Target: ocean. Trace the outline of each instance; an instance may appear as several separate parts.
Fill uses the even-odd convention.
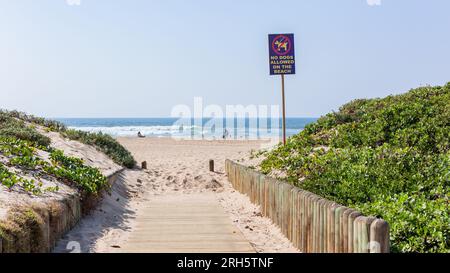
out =
[[[65,124],[68,128],[91,132],[101,132],[115,137],[124,136],[137,136],[138,132],[148,137],[178,137],[187,138],[191,137],[211,139],[223,138],[224,133],[228,138],[241,139],[262,139],[267,138],[280,137],[282,133],[281,126],[281,120],[275,119],[270,120],[260,119],[239,118],[229,119],[214,119],[210,118],[198,119],[156,118],[57,118],[55,119]],[[317,118],[286,118],[286,130],[288,137],[299,133],[308,124],[317,120]]]

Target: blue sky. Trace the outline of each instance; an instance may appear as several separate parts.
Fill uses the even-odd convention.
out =
[[[66,0],[0,0],[0,108],[16,109],[47,117],[168,117],[173,106],[180,104],[193,105],[194,96],[204,97],[204,104],[258,104],[280,104],[280,79],[276,76],[269,76],[267,33],[296,33],[297,74],[286,78],[287,116],[317,117],[333,110],[352,99],[378,97],[405,92],[411,88],[423,85],[442,85],[450,80],[450,0],[381,0],[381,5],[369,6],[366,0],[294,0],[290,1],[240,0],[81,0],[81,5],[68,5]]]

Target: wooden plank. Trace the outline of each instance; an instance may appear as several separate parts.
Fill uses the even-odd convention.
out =
[[[178,195],[163,195],[155,197],[150,203],[149,207],[140,211],[136,218],[136,227],[134,228],[126,245],[122,246],[121,251],[126,252],[172,252],[176,250],[193,253],[198,252],[255,252],[250,244],[241,233],[230,221],[228,216],[218,202],[213,193],[200,193],[202,194]]]

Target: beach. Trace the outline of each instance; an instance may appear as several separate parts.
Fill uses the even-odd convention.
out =
[[[75,242],[81,246],[81,252],[136,252],[136,249],[128,251],[127,246],[138,230],[142,230],[142,223],[153,215],[147,215],[152,208],[162,203],[166,207],[176,201],[183,200],[195,202],[199,200],[209,207],[214,208],[214,213],[234,233],[230,240],[237,240],[243,244],[248,244],[252,251],[261,253],[298,252],[275,225],[268,218],[262,217],[259,208],[251,203],[247,196],[237,192],[233,189],[227,179],[224,169],[224,163],[226,159],[243,161],[248,158],[251,152],[267,145],[268,141],[260,140],[230,140],[224,141],[202,140],[183,140],[168,138],[146,138],[122,137],[117,140],[132,153],[139,165],[142,161],[147,161],[147,169],[141,169],[125,170],[119,180],[113,185],[110,195],[106,195],[99,207],[92,213],[83,219],[76,228],[71,231],[61,240],[54,252],[68,252],[68,244]],[[215,172],[209,172],[209,160],[214,160],[215,166]],[[140,249],[146,252],[152,252],[152,249]],[[200,224],[197,229],[201,232],[202,228]],[[190,252],[188,248],[184,252]]]

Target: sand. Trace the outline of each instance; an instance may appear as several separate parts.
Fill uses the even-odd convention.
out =
[[[224,163],[226,159],[241,160],[248,158],[250,151],[260,149],[268,144],[264,141],[231,141],[177,140],[169,138],[118,138],[120,142],[132,152],[138,162],[147,161],[148,169],[144,170],[138,169],[125,171],[120,179],[113,187],[111,195],[107,195],[97,210],[82,220],[76,228],[70,232],[61,240],[54,252],[80,251],[85,252],[122,252],[122,247],[128,244],[136,228],[137,219],[142,218],[153,199],[188,198],[200,194],[211,194],[228,217],[229,223],[235,227],[251,245],[256,252],[266,253],[287,252],[298,252],[275,225],[268,218],[262,217],[258,206],[253,205],[247,197],[234,190],[224,174]],[[208,163],[211,158],[215,161],[215,172],[209,172]]]

